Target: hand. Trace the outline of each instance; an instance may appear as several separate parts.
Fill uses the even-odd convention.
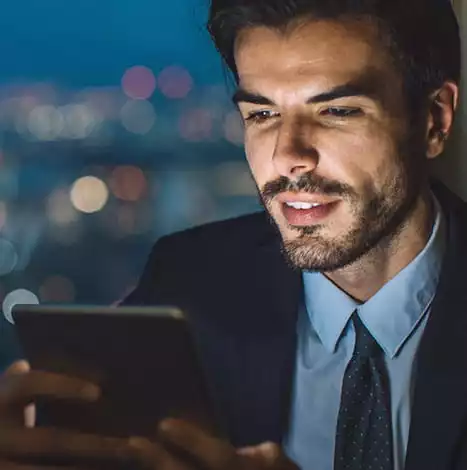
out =
[[[195,470],[201,468],[208,470],[298,470],[297,466],[289,460],[278,445],[271,443],[264,443],[258,446],[240,449],[236,449],[227,442],[213,437],[195,425],[179,420],[170,419],[161,422],[158,444],[142,438],[133,438],[131,442],[138,456],[137,460],[148,470]]]
[[[123,439],[82,434],[60,429],[34,428],[34,410],[31,406],[37,397],[45,397],[57,400],[73,400],[94,403],[99,397],[100,390],[95,385],[82,380],[45,372],[31,371],[27,363],[20,362],[13,365],[0,380],[0,470],[60,470],[64,466],[43,465],[44,458],[49,462],[70,463],[66,470],[80,470],[101,468],[99,463],[114,464],[131,464],[131,468],[145,468],[149,470],[189,470],[203,468],[210,470],[297,470],[296,466],[288,460],[277,445],[268,443],[255,447],[237,450],[226,442],[212,437],[196,426],[179,420],[167,420],[161,423],[158,444],[142,437]]]
[[[128,439],[123,439],[86,435],[58,429],[34,428],[34,410],[31,405],[36,397],[46,397],[58,400],[73,400],[87,402],[98,400],[100,391],[95,385],[81,380],[45,372],[31,371],[28,364],[24,362],[17,362],[0,379],[0,470],[51,470],[58,467],[40,465],[45,457],[48,461],[68,461],[74,465],[73,469],[84,468],[84,462],[127,462],[134,461],[134,451]]]

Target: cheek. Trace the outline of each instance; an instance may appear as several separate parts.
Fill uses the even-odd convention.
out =
[[[274,152],[274,145],[271,139],[258,138],[258,137],[247,133],[245,137],[245,151],[248,163],[252,174],[257,184],[260,188],[267,182],[272,180],[276,177],[273,171],[274,169],[272,157]]]
[[[393,172],[398,160],[396,150],[392,140],[381,134],[375,129],[373,133],[342,135],[337,138],[327,140],[325,149],[321,151],[320,165],[323,175],[331,179],[349,184],[359,193],[365,192],[365,188],[369,186],[379,188]]]

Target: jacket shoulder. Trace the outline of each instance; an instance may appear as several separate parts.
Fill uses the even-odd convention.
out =
[[[217,283],[221,278],[225,280],[249,269],[254,252],[262,245],[275,238],[275,229],[264,211],[235,218],[211,223],[188,229],[162,237],[154,245],[138,284],[123,303],[136,305],[163,303],[180,303],[181,297],[187,296],[194,286],[204,282]]]
[[[163,237],[156,243],[155,248],[159,245],[164,245],[166,249],[169,245],[174,250],[194,249],[201,250],[208,249],[211,251],[236,246],[240,246],[244,249],[250,246],[255,247],[268,240],[276,234],[276,230],[265,212],[257,212],[230,219],[213,222],[174,233]]]

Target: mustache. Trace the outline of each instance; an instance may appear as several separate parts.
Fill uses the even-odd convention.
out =
[[[286,192],[300,192],[315,193],[326,195],[352,198],[356,196],[355,192],[352,187],[347,184],[321,177],[311,172],[302,175],[296,182],[284,176],[267,183],[260,189],[260,194],[264,202],[268,202],[281,193]]]

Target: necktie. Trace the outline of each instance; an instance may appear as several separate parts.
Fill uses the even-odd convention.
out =
[[[393,470],[393,453],[389,382],[383,352],[361,321],[356,312],[352,318],[356,334],[356,342],[353,355],[347,366],[343,380],[336,435],[334,463],[334,470]]]

